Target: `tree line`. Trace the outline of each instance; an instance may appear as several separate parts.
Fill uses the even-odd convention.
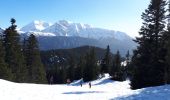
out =
[[[90,47],[89,45],[88,50],[84,55],[82,54],[76,59],[75,55],[70,54],[69,59],[68,57],[64,64],[64,61],[58,59],[56,63],[52,62],[51,65],[49,62],[45,63],[45,66],[48,66],[47,71],[47,79],[49,83],[54,84],[58,84],[67,83],[66,79],[67,80],[71,80],[70,81],[82,79],[86,82],[87,81],[89,81],[97,79],[103,77],[105,73],[108,73],[111,77],[113,80],[124,81],[127,77],[127,67],[122,65],[121,62],[123,61],[121,56],[119,53],[119,51],[117,51],[117,53],[113,55],[110,51],[110,47],[108,45],[103,56],[99,59],[97,59],[96,55],[97,55],[94,47]],[[54,53],[48,52],[47,55],[51,55],[54,54],[52,57],[57,55],[57,53],[53,52]],[[129,51],[128,54],[126,58],[129,58]],[[63,59],[62,57],[59,59]]]
[[[0,43],[0,78],[16,82],[21,82],[42,83],[47,83],[46,77],[46,73],[43,65],[41,61],[40,52],[39,53],[38,43],[35,36],[32,34],[26,39],[25,39],[22,41],[21,42],[20,36],[17,31],[16,29],[17,25],[16,24],[15,25],[16,21],[13,17],[10,22],[11,22],[11,25],[1,34]]]

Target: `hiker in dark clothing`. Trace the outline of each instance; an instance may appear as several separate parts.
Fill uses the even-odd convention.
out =
[[[53,84],[53,76],[50,77],[50,82],[48,83]]]
[[[81,88],[83,83],[84,82],[83,79],[83,77],[80,82]]]
[[[89,82],[89,88],[91,88],[91,82]]]

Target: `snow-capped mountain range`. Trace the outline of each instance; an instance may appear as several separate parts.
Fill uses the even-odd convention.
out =
[[[122,55],[125,55],[128,50],[132,51],[135,47],[136,49],[136,44],[137,43],[133,42],[132,38],[125,33],[123,32],[98,28],[93,27],[87,24],[75,23],[64,20],[61,20],[57,22],[53,24],[52,24],[42,21],[33,21],[19,29],[17,29],[18,31],[21,35],[21,37],[27,37],[31,34],[34,34],[38,38],[40,49],[43,50],[60,49],[73,48],[87,45],[92,46],[100,47],[101,48],[106,48],[108,44],[109,45],[112,52],[113,53],[115,53],[118,49]],[[0,29],[0,33],[2,33],[3,30]]]
[[[86,38],[100,39],[107,38],[114,38],[119,40],[123,40],[127,38],[130,38],[126,33],[117,31],[110,30],[98,28],[94,28],[87,24],[75,23],[70,22],[65,20],[61,20],[53,24],[50,24],[46,22],[40,21],[34,21],[26,25],[20,29],[21,33],[25,33],[25,32],[29,35],[30,33],[34,33],[37,36],[74,36]]]

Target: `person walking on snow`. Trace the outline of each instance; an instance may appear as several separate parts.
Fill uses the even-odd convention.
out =
[[[83,81],[83,77],[80,82],[81,87],[82,87]]]
[[[91,88],[91,82],[89,82],[89,88]]]

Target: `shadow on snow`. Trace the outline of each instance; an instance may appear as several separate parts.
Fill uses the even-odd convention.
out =
[[[169,96],[170,94],[170,86],[166,85],[165,86],[151,87],[145,88],[138,90],[134,90],[133,89],[134,93],[133,95],[124,96],[111,99],[112,100],[170,100]]]
[[[61,94],[81,94],[94,93],[105,93],[102,91],[77,91],[73,92],[65,92]]]

